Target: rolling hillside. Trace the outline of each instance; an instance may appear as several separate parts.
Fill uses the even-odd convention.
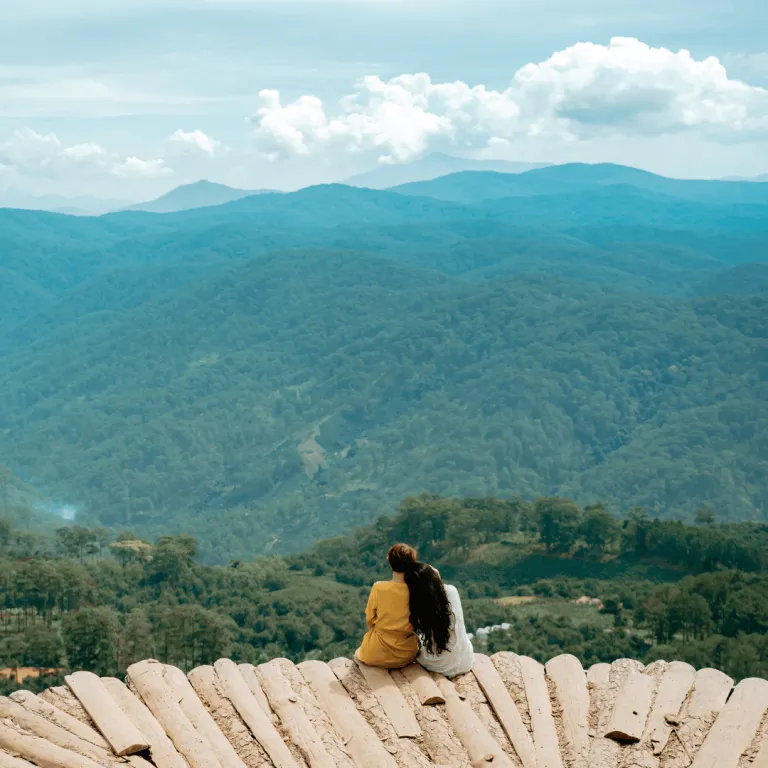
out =
[[[670,182],[632,169],[587,167],[600,183],[576,193],[567,181],[585,169],[544,169],[515,177],[562,178],[559,190],[462,202],[330,184],[289,194],[251,196],[198,210],[161,214],[131,211],[87,219],[30,211],[0,211],[0,301],[0,459],[31,484],[111,526],[129,526],[144,532],[191,531],[220,552],[293,551],[321,537],[371,520],[404,496],[426,490],[449,494],[567,494],[583,502],[604,498],[623,510],[637,503],[662,516],[692,514],[702,504],[715,505],[724,519],[765,519],[767,463],[764,357],[766,307],[760,277],[768,240],[768,206],[718,196],[721,184],[701,181],[688,197],[650,188]]]
[[[768,393],[760,376],[766,304],[758,298],[734,307],[646,298],[545,277],[472,284],[362,254],[317,251],[280,254],[235,266],[214,279],[207,275],[153,301],[84,315],[52,328],[5,359],[0,384],[5,395],[0,410],[0,451],[25,478],[95,512],[105,524],[151,530],[187,530],[211,542],[225,536],[233,547],[295,549],[320,536],[368,521],[396,498],[424,490],[455,494],[570,494],[582,500],[604,498],[620,506],[643,505],[662,516],[714,504],[724,518],[763,518],[767,471],[763,439]]]

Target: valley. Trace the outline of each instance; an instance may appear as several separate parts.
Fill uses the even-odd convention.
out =
[[[222,205],[162,215],[128,212],[88,220],[38,212],[0,211],[0,229],[6,238],[2,266],[10,275],[0,335],[0,457],[27,484],[80,510],[81,520],[153,535],[187,532],[199,538],[207,562],[304,549],[317,540],[367,523],[410,494],[568,496],[585,503],[604,500],[622,511],[640,505],[659,517],[691,516],[701,505],[713,506],[722,520],[765,520],[768,470],[765,356],[766,312],[762,267],[768,235],[768,198],[759,183],[682,182],[616,166],[560,166],[511,175],[476,170],[420,183],[420,196],[331,185],[290,194],[245,196]]]

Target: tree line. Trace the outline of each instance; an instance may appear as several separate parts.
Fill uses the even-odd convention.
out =
[[[344,537],[323,541],[300,555],[231,561],[227,566],[202,566],[198,543],[191,535],[162,536],[151,543],[128,530],[114,534],[104,529],[62,525],[52,535],[24,532],[0,517],[0,656],[6,665],[36,667],[42,670],[88,669],[102,675],[119,675],[134,661],[151,656],[187,669],[226,656],[256,664],[279,655],[297,660],[352,654],[363,630],[363,608],[370,583],[387,575],[383,554],[393,540],[408,540],[463,592],[469,629],[505,622],[513,629],[489,636],[489,649],[509,648],[544,659],[561,652],[576,653],[586,664],[630,655],[645,661],[660,655],[700,662],[711,651],[727,673],[768,675],[768,644],[761,639],[768,629],[768,526],[757,524],[718,524],[711,510],[699,510],[696,525],[656,519],[636,508],[619,518],[604,505],[581,507],[567,499],[454,499],[428,495],[406,499],[395,517],[385,517]],[[574,620],[557,613],[556,607],[584,594],[603,599],[603,617]],[[499,597],[534,594],[540,612],[526,617]]]

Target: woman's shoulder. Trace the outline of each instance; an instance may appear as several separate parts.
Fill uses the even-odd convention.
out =
[[[453,585],[445,583],[444,584],[444,588],[446,592],[446,593],[451,594],[458,596],[458,592],[457,588]]]
[[[407,585],[403,582],[397,582],[389,580],[390,581],[378,581],[374,583],[373,588],[385,590],[391,588],[395,589],[399,589]]]

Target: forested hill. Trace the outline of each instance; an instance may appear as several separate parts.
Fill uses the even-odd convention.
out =
[[[682,659],[700,667],[714,664],[736,678],[768,675],[768,601],[768,532],[763,524],[718,524],[711,510],[699,509],[695,526],[653,519],[638,508],[619,520],[601,505],[583,508],[566,499],[543,498],[534,503],[493,499],[452,499],[424,496],[405,500],[397,514],[347,536],[317,544],[307,553],[284,558],[268,557],[208,568],[197,563],[198,543],[189,536],[163,537],[151,543],[126,530],[113,537],[105,530],[63,526],[51,537],[20,532],[4,520],[0,503],[0,655],[6,665],[58,671],[53,677],[24,680],[23,688],[48,687],[69,669],[87,669],[102,675],[121,675],[129,664],[147,656],[188,669],[226,656],[257,664],[275,657],[329,659],[353,653],[364,630],[363,611],[370,584],[388,576],[384,554],[394,540],[408,540],[461,591],[467,628],[476,634],[476,649],[486,652],[508,649],[543,660],[562,653],[574,653],[585,665],[628,656],[646,662],[660,658]],[[0,678],[0,691],[18,687]]]
[[[254,261],[135,308],[92,313],[51,330],[6,359],[2,382],[0,450],[43,487],[59,489],[59,497],[94,510],[103,524],[194,533],[217,558],[299,548],[318,538],[369,521],[399,497],[424,490],[453,494],[567,494],[586,500],[603,498],[623,506],[642,505],[661,515],[689,513],[705,503],[715,506],[724,519],[763,519],[768,477],[765,450],[768,386],[763,373],[767,315],[765,299],[683,302],[631,295],[545,277],[477,284],[461,282],[359,254],[301,252]]]
[[[198,537],[209,562],[266,552],[296,551],[323,537],[369,522],[407,495],[426,491],[457,495],[568,495],[585,504],[602,498],[625,509],[639,503],[660,516],[691,515],[702,503],[714,505],[723,519],[765,520],[768,479],[766,342],[767,302],[760,279],[768,238],[768,209],[759,184],[679,182],[616,166],[562,166],[498,179],[503,186],[536,177],[546,182],[539,194],[489,194],[460,202],[331,184],[289,194],[248,196],[220,206],[163,215],[131,211],[87,220],[38,212],[0,210],[0,459],[41,496],[77,508],[82,519],[150,534],[188,532]],[[454,184],[451,176],[429,184]]]

